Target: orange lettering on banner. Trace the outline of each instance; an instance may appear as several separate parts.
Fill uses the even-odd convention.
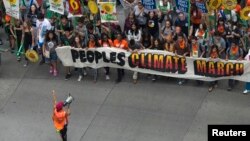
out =
[[[206,73],[207,68],[206,67],[206,61],[202,60],[197,60],[197,70],[202,73]]]
[[[217,65],[217,74],[220,75],[225,75],[224,69],[224,65],[226,65],[222,62],[218,62]]]
[[[236,75],[240,75],[244,73],[244,68],[243,64],[236,64]]]
[[[154,54],[153,58],[154,56],[154,69],[163,69],[164,61],[164,55]]]
[[[230,76],[234,75],[234,64],[230,62],[226,64],[226,73],[229,77]]]

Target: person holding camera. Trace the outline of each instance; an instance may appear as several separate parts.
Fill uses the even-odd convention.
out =
[[[57,102],[55,94],[55,92],[53,89],[52,94],[54,99],[54,103],[53,114],[52,119],[57,132],[58,133],[60,133],[60,138],[61,136],[62,141],[67,141],[67,132],[68,118],[70,115],[69,105],[67,108],[63,109],[65,108],[63,108],[65,104],[64,103],[63,101]]]

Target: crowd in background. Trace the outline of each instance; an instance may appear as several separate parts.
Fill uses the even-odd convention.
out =
[[[40,65],[45,63],[49,64],[49,71],[53,76],[58,76],[58,58],[55,49],[61,46],[68,45],[75,48],[84,48],[82,49],[105,47],[111,47],[120,48],[130,52],[146,49],[168,51],[183,56],[202,58],[218,58],[228,60],[243,60],[249,49],[249,45],[250,29],[248,25],[243,26],[238,17],[234,15],[227,17],[220,13],[216,13],[217,20],[213,27],[209,21],[207,14],[202,13],[195,4],[191,4],[190,19],[186,13],[176,10],[175,3],[173,0],[163,0],[164,9],[160,9],[151,11],[144,8],[140,0],[132,4],[128,4],[124,10],[126,17],[124,25],[113,23],[101,23],[100,14],[95,15],[91,14],[87,7],[87,2],[83,2],[83,16],[76,18],[68,18],[67,9],[64,16],[49,11],[48,4],[44,3],[40,5],[34,0],[31,6],[20,4],[21,11],[20,20],[8,18],[4,12],[4,7],[2,7],[0,15],[4,21],[1,24],[4,28],[9,41],[10,51],[14,54],[22,45],[25,51],[32,48],[38,51],[42,55]],[[65,80],[71,79],[72,73],[72,69],[76,70],[78,77],[77,81],[81,81],[83,77],[90,73],[94,73],[94,83],[98,78],[98,69],[78,68],[73,68],[65,67]],[[117,74],[116,83],[121,82],[125,74],[123,69],[117,69]],[[238,82],[230,79],[228,82],[228,91],[232,90]],[[218,81],[209,82],[209,93],[218,86]],[[105,66],[105,79],[108,80],[110,79],[109,73],[111,68]],[[133,82],[137,83],[138,77],[138,73],[134,71],[133,78]],[[187,84],[187,80],[181,79],[177,79],[179,85]],[[148,75],[154,81],[158,80],[156,75]],[[28,66],[29,62],[26,57],[24,60],[24,67]],[[250,89],[248,82],[244,93],[248,93]],[[23,60],[20,54],[16,59],[20,62]],[[197,81],[197,85],[203,85],[204,81]]]

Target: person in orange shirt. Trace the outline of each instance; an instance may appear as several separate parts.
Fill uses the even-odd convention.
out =
[[[126,50],[130,49],[128,48],[128,44],[127,40],[123,39],[123,37],[122,33],[117,33],[116,39],[114,41],[114,47]]]
[[[123,39],[122,37],[122,33],[117,33],[116,39],[114,41],[114,46],[115,48],[119,48],[125,50],[129,50],[128,44],[127,40]],[[121,82],[122,78],[124,75],[124,69],[117,69],[118,77],[116,81],[116,83],[117,83]]]
[[[53,89],[52,94],[54,99],[54,103],[53,114],[52,118],[55,128],[58,133],[60,133],[60,138],[61,136],[62,141],[67,141],[67,133],[68,117],[70,116],[70,112],[69,108],[63,109],[64,103],[65,102],[59,101],[61,102],[57,102],[55,94],[55,92]]]
[[[98,41],[93,34],[90,34],[89,37],[89,41],[87,43],[87,48],[96,48],[100,46]]]
[[[102,33],[101,35],[101,39],[99,41],[100,47],[113,47],[114,45],[113,46],[113,41],[110,39],[109,39],[107,34],[106,33]],[[110,70],[110,68],[109,67],[105,67],[106,80],[110,80],[109,74]]]
[[[99,43],[95,36],[93,35],[95,34],[90,34],[89,37],[89,42],[88,40],[87,44],[86,48],[88,49],[92,49],[95,48],[100,47]],[[93,69],[94,71],[94,83],[98,82],[97,81],[98,73],[98,69]]]

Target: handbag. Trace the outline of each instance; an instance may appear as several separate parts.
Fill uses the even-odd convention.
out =
[[[45,58],[50,58],[50,52],[51,51],[45,50],[44,54]]]

